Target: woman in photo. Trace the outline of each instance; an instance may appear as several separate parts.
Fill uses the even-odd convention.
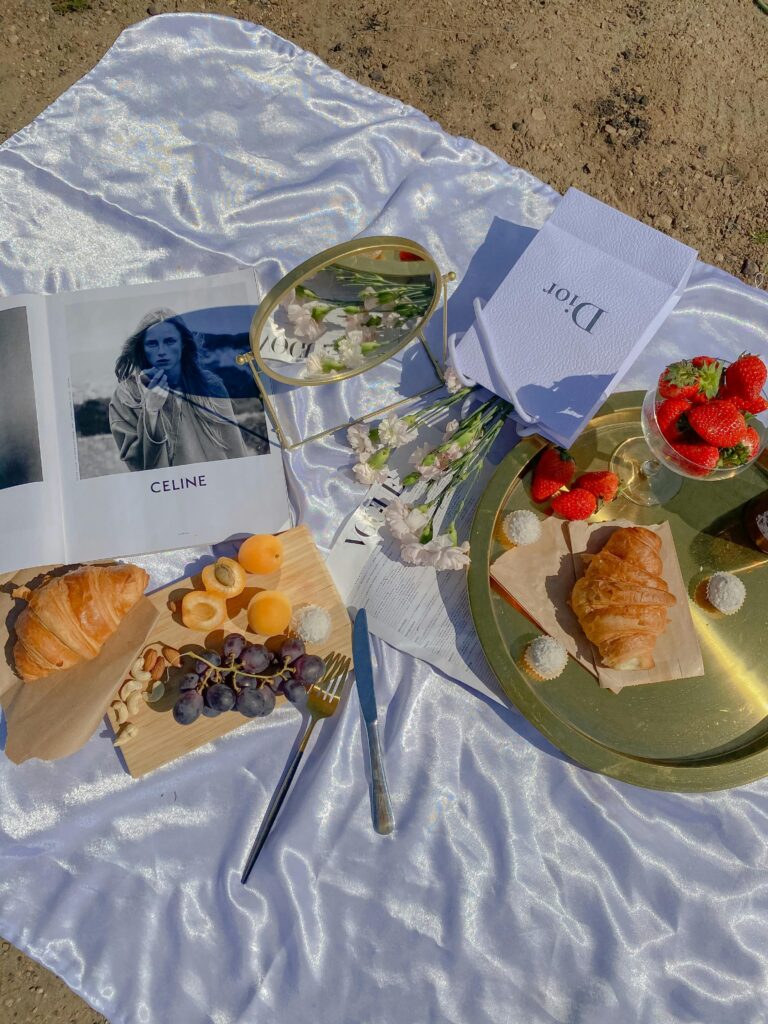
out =
[[[118,382],[109,405],[109,423],[121,460],[133,471],[185,465],[241,457],[247,453],[228,393],[219,377],[201,366],[195,337],[179,315],[166,308],[148,313],[125,343],[115,366]]]

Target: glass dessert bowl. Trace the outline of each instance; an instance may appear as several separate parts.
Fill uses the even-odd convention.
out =
[[[664,416],[666,398],[655,388],[647,392],[641,410],[642,435],[627,440],[616,449],[611,460],[611,470],[619,476],[624,496],[638,505],[652,506],[665,504],[679,492],[685,478],[708,482],[727,480],[744,471],[758,458],[766,443],[766,425],[756,416],[746,416],[747,435],[736,443],[717,446],[698,435],[683,417],[671,423]],[[729,400],[716,397],[700,405],[690,405],[689,413],[709,406],[713,418]]]

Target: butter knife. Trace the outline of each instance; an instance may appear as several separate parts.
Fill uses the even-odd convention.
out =
[[[390,834],[394,829],[395,825],[383,762],[377,727],[377,708],[374,690],[373,673],[366,613],[364,608],[360,608],[355,617],[353,629],[353,651],[356,685],[364,720],[366,724],[371,779],[370,790],[373,825],[377,832],[384,835]]]

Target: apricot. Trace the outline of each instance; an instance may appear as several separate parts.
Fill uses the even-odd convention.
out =
[[[249,603],[247,615],[250,627],[257,633],[267,636],[285,633],[290,623],[292,614],[292,606],[290,601],[284,593],[274,590],[265,590],[256,594]]]
[[[281,568],[284,554],[283,543],[278,536],[259,534],[247,538],[242,544],[238,553],[238,560],[240,564],[246,571],[254,574],[263,575],[277,571]]]
[[[188,628],[203,631],[209,631],[221,625],[227,619],[227,610],[225,597],[221,594],[207,591],[193,590],[183,596],[181,604],[181,617],[184,625]]]
[[[202,572],[202,581],[206,591],[222,594],[226,598],[236,597],[242,593],[245,588],[247,580],[245,571],[238,561],[225,557],[221,557],[215,562],[205,567]]]

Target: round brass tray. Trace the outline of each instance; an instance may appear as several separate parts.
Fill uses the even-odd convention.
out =
[[[520,442],[496,471],[479,503],[472,528],[469,594],[472,614],[485,654],[509,699],[558,749],[588,768],[638,786],[669,791],[707,791],[742,785],[768,774],[768,559],[750,544],[741,522],[745,503],[768,488],[768,453],[764,453],[756,464],[730,480],[709,483],[685,480],[679,493],[665,507],[641,508],[620,497],[597,514],[599,519],[628,519],[641,525],[669,521],[684,579],[688,585],[693,619],[706,668],[702,677],[625,688],[619,695],[600,688],[593,676],[571,659],[560,679],[536,683],[521,668],[518,661],[527,642],[540,633],[527,617],[491,586],[488,567],[505,550],[498,527],[508,510],[536,507],[529,497],[530,464],[546,442],[536,436]],[[607,467],[614,450],[621,442],[640,433],[641,392],[630,392],[610,398],[571,449],[580,472]],[[747,584],[748,600],[743,610],[730,618],[705,610],[700,595],[702,582],[717,569],[737,573]]]

